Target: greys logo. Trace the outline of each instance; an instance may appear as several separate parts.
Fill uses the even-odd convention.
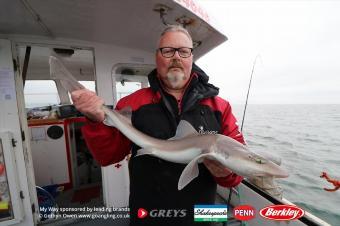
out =
[[[182,218],[186,216],[187,214],[185,209],[155,209],[148,211],[148,216],[152,218]]]

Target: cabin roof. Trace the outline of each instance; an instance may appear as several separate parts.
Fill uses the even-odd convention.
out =
[[[213,48],[227,40],[226,36],[221,33],[217,28],[209,14],[193,0],[91,0],[29,0],[2,0],[0,11],[0,34],[43,36],[49,39],[62,38],[89,41],[93,42],[111,44],[148,51],[154,51],[159,34],[164,29],[160,14],[154,10],[161,7],[168,9],[164,18],[167,23],[172,24],[178,24],[178,21],[190,21],[190,25],[186,26],[193,36],[193,40],[200,44],[195,50],[195,58],[197,59]]]

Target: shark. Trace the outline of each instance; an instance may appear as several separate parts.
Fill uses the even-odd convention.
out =
[[[141,148],[138,151],[136,157],[143,155],[150,155],[171,162],[183,164],[187,164],[180,177],[178,183],[178,190],[181,190],[199,175],[199,169],[198,164],[202,162],[205,158],[217,161],[233,172],[247,178],[265,177],[278,178],[284,178],[289,176],[288,172],[282,167],[265,157],[249,150],[247,146],[227,136],[219,134],[201,134],[197,132],[190,123],[184,120],[179,122],[175,136],[167,140],[162,140],[149,136],[138,130],[133,126],[130,119],[126,113],[132,111],[128,107],[120,112],[115,110],[112,110],[103,105],[102,108],[105,114],[105,124],[116,128],[129,139]],[[50,56],[50,72],[53,79],[59,80],[64,88],[70,92],[84,88],[55,56]]]

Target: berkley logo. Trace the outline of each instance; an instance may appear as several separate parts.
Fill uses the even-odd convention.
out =
[[[247,205],[242,205],[235,207],[233,211],[234,215],[235,218],[242,221],[247,221],[253,219],[255,216],[255,210],[253,206]]]
[[[265,218],[272,220],[279,220],[277,221],[284,220],[293,220],[301,218],[305,213],[305,211],[300,208],[296,206],[290,205],[271,205],[260,210],[260,215]]]

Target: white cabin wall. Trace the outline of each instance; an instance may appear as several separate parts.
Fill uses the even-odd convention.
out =
[[[10,131],[13,135],[13,137],[16,141],[16,145],[17,146],[13,147],[15,155],[19,181],[17,185],[19,190],[23,192],[24,199],[23,200],[23,210],[24,214],[23,218],[21,222],[14,225],[23,226],[27,226],[34,225],[30,196],[28,185],[30,183],[27,171],[26,170],[26,161],[29,161],[24,150],[23,142],[21,137],[21,133],[22,125],[20,121],[20,110],[17,109],[24,106],[19,104],[21,100],[17,101],[17,98],[20,98],[23,91],[17,89],[23,89],[21,84],[18,88],[18,82],[21,82],[21,76],[18,76],[14,70],[13,61],[12,62],[11,42],[8,40],[4,40],[0,39],[0,70],[8,72],[11,76],[6,82],[8,87],[7,92],[11,94],[11,97],[5,100],[2,98],[0,98],[0,104],[1,108],[0,113],[0,131],[3,132]],[[29,134],[25,132],[27,138]],[[19,79],[15,79],[16,76]],[[14,204],[17,205],[18,203]],[[36,208],[37,211],[37,205]]]
[[[112,70],[115,65],[119,63],[146,64],[155,64],[155,52],[149,52],[123,47],[99,43],[87,42],[78,40],[58,39],[48,39],[40,37],[25,36],[19,35],[5,35],[5,38],[7,38],[20,45],[29,45],[48,46],[52,47],[56,46],[67,47],[71,48],[76,47],[94,50],[95,68],[98,95],[104,99],[106,105],[116,105],[116,87],[113,83],[112,74]],[[128,205],[129,189],[129,177],[127,161],[124,160],[120,163],[121,167],[118,169],[111,165],[112,166],[102,167],[103,189],[103,195],[105,206],[124,207]],[[27,126],[24,126],[25,132],[29,132]],[[4,36],[0,34],[0,38]]]

